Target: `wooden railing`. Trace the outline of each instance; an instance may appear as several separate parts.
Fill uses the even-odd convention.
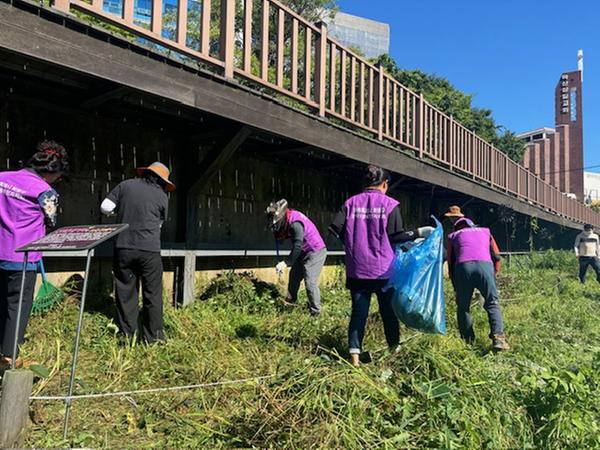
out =
[[[321,116],[332,118],[371,134],[376,138],[414,151],[419,158],[431,160],[457,173],[577,222],[589,222],[600,227],[600,216],[576,200],[568,197],[514,161],[456,121],[427,102],[422,95],[409,90],[383,71],[382,67],[374,65],[328,36],[326,24],[312,24],[276,0],[179,0],[176,8],[166,8],[162,0],[154,0],[151,14],[137,15],[133,0],[122,0],[122,10],[115,14],[103,9],[103,0],[55,0],[54,8],[67,12],[72,10],[91,15],[165,48],[176,51],[182,57],[201,61],[220,67],[226,78],[241,77],[289,97],[312,109]]]

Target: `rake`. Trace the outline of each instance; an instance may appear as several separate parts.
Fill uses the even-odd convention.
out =
[[[42,283],[33,302],[32,309],[32,314],[41,314],[47,311],[63,300],[66,294],[47,280],[46,274],[42,260],[40,260],[40,271],[42,278]]]

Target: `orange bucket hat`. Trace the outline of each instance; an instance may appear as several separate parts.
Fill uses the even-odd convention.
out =
[[[150,166],[146,167],[139,167],[134,170],[138,176],[142,176],[145,171],[151,171],[161,178],[165,183],[166,188],[167,192],[173,192],[175,189],[175,184],[169,180],[170,170],[163,164],[159,162],[153,162]]]
[[[454,205],[449,207],[447,212],[443,215],[446,217],[456,217],[460,218],[464,217],[464,215],[461,211],[461,207]]]

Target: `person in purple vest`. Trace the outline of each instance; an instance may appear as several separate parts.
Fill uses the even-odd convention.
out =
[[[447,253],[449,273],[456,295],[458,324],[461,336],[467,343],[474,343],[475,337],[470,309],[474,289],[478,289],[485,300],[484,308],[488,316],[493,351],[502,351],[511,349],[505,338],[502,314],[499,303],[496,282],[496,276],[500,269],[501,259],[499,249],[489,229],[482,227],[475,226],[471,219],[464,217],[458,219],[454,225],[454,232],[448,235]]]
[[[268,223],[277,241],[288,239],[292,240],[292,250],[287,259],[279,262],[276,266],[277,273],[281,275],[286,267],[291,267],[289,277],[287,299],[291,304],[296,302],[301,281],[304,280],[305,287],[307,292],[309,313],[314,316],[319,315],[321,311],[321,304],[319,284],[319,278],[326,259],[327,253],[326,245],[314,223],[305,215],[299,211],[288,208],[288,203],[284,198],[276,202],[272,202],[265,211]]]
[[[383,290],[388,281],[394,258],[394,245],[414,240],[420,237],[427,238],[434,229],[428,226],[412,230],[405,229],[398,201],[386,195],[390,177],[389,173],[381,168],[369,165],[364,178],[364,191],[348,199],[330,227],[330,231],[344,242],[345,252],[347,287],[351,290],[352,310],[348,333],[349,349],[352,365],[359,366],[366,323],[372,294],[377,296],[387,343],[390,348],[395,348],[399,342],[399,322],[392,308],[393,289]]]
[[[14,250],[44,236],[46,232],[46,226],[56,227],[59,195],[49,186],[59,180],[64,173],[68,171],[68,156],[64,147],[53,141],[44,141],[37,145],[37,151],[30,159],[24,169],[0,173],[0,350],[1,354],[0,371],[6,370],[11,364],[13,358],[17,358],[15,366],[21,366],[21,358],[13,353],[14,339],[17,322],[18,306],[22,280],[23,254]],[[22,343],[32,306],[38,264],[41,258],[41,253],[33,252],[28,255],[26,270],[22,310],[19,325],[18,344]]]

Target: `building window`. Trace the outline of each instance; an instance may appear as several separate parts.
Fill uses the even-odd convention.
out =
[[[577,89],[575,88],[571,88],[570,95],[570,119],[573,123],[577,121]]]

